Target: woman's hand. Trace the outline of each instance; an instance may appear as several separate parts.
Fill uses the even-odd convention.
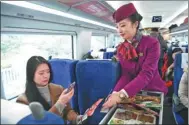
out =
[[[74,87],[70,92],[66,93],[67,89],[64,90],[60,96],[58,100],[58,102],[62,104],[63,105],[64,105],[69,102],[72,97],[73,97],[74,93]]]
[[[119,96],[119,92],[115,92],[111,94],[107,101],[103,104],[103,108],[105,109],[110,108],[117,104],[118,103],[122,102],[121,101],[121,98]]]
[[[118,62],[119,60],[117,56],[114,56],[110,59],[114,62]]]
[[[174,67],[174,63],[173,63],[167,68],[169,69],[173,69]]]

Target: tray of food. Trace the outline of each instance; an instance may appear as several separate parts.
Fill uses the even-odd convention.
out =
[[[139,112],[132,111],[119,108],[117,108],[117,109],[112,117],[109,121],[108,124],[156,124],[156,117],[153,115],[143,113]]]
[[[119,104],[111,108],[99,124],[154,124],[159,125],[157,124],[162,124],[163,112],[163,108],[164,94],[160,92],[142,91],[137,94],[137,95],[133,97],[122,101],[121,104]]]

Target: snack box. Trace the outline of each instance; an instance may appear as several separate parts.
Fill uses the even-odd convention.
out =
[[[133,124],[129,122],[135,122],[132,120],[128,121],[125,123],[125,121],[120,119],[118,119],[114,117],[119,110],[121,109],[119,105],[115,105],[117,106],[112,107],[109,111],[101,121],[99,124],[111,124],[113,122],[119,122],[114,124],[116,124],[120,123],[120,124],[124,122],[124,124],[131,124]],[[156,125],[161,124],[162,124],[163,112],[163,105],[164,97],[164,93],[160,92],[144,91],[142,91],[138,93],[137,96],[139,95],[144,96],[155,96],[160,98],[160,101],[161,109],[156,111],[159,115],[160,116],[154,116],[157,118],[154,120]],[[145,123],[140,123],[140,119],[139,121],[135,120],[136,122],[136,124],[143,124]],[[153,117],[152,113],[151,116]],[[125,110],[127,110],[126,108]],[[148,124],[147,122],[146,124]]]
[[[118,108],[115,112],[111,119],[109,120],[108,124],[111,124],[109,125],[114,124],[156,124],[156,117],[154,115],[144,114],[140,114],[136,112],[134,112],[127,110]]]

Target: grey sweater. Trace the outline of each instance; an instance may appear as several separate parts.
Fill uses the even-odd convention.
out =
[[[37,87],[42,97],[48,102],[50,106],[52,105],[51,103],[50,92],[47,84],[46,86],[42,87],[38,87],[37,85]],[[63,111],[65,107],[65,105],[63,105],[58,102],[56,104],[55,102],[55,107],[56,107],[60,114],[62,114]]]

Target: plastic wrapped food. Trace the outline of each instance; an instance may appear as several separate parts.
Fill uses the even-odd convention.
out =
[[[136,102],[141,101],[141,102],[144,101],[152,101],[157,103],[161,103],[159,102],[161,101],[159,97],[153,96],[136,96],[135,99],[135,101],[138,101]]]
[[[154,116],[146,115],[139,115],[137,120],[142,121],[144,123],[153,123],[151,124],[155,123],[155,117]]]
[[[109,124],[155,124],[156,122],[156,117],[153,115],[138,113],[126,110],[121,109],[117,109],[113,116],[108,123]]]
[[[121,103],[139,103],[145,101],[152,101],[152,102],[160,104],[161,100],[159,97],[153,96],[144,96],[139,95],[135,96],[131,98],[128,98],[124,100],[123,99]]]
[[[110,122],[109,124],[115,125],[116,124],[124,124],[124,121],[119,119],[113,118]]]
[[[145,101],[141,103],[138,105],[143,106],[147,108],[150,108],[158,110],[161,110],[162,107],[161,104],[155,103],[151,101]]]
[[[137,114],[133,112],[127,111],[123,111],[125,112],[117,112],[114,117],[119,119],[126,120],[134,119],[135,121],[137,118]]]

